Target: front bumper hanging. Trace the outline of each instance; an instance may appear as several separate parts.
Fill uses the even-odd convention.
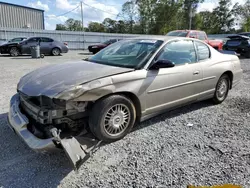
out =
[[[64,138],[60,138],[60,131],[53,127],[50,131],[53,136],[47,139],[42,139],[38,138],[30,132],[27,128],[29,121],[27,117],[23,114],[21,112],[19,107],[20,103],[20,99],[18,93],[11,98],[10,105],[10,109],[8,115],[8,120],[10,128],[21,137],[28,146],[33,150],[37,152],[48,152],[52,151],[59,150],[57,146],[61,145],[71,162],[75,170],[77,170],[83,162],[87,160],[91,155],[92,152],[99,146],[101,142],[88,135],[81,136],[77,137]]]

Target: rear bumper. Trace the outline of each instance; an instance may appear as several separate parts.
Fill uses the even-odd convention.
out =
[[[62,53],[68,53],[69,49],[67,46],[64,46],[61,50]]]
[[[57,149],[53,141],[54,139],[55,138],[43,139],[38,138],[30,132],[27,128],[27,126],[29,122],[28,118],[23,114],[21,112],[19,108],[20,101],[18,93],[11,98],[10,105],[10,109],[8,115],[8,120],[10,128],[21,137],[28,146],[33,150],[39,152],[47,152],[57,150]]]

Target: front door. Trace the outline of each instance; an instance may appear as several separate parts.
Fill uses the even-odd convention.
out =
[[[158,111],[170,108],[187,103],[188,102],[197,100],[200,90],[202,78],[202,73],[201,68],[199,63],[197,63],[197,59],[193,41],[189,39],[184,39],[182,40],[172,41],[165,45],[155,61],[164,59],[171,61],[175,63],[175,67],[169,68],[162,68],[158,70],[149,70],[148,74],[146,79],[149,84],[146,94],[146,113],[144,114],[149,114]]]
[[[21,48],[22,54],[31,54],[31,49],[29,49],[33,46],[37,46],[40,38],[36,37],[32,38],[31,38],[24,42],[24,44],[22,44]]]

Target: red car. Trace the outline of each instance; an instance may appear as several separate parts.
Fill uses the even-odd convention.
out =
[[[95,54],[101,50],[109,45],[114,43],[122,39],[110,39],[106,41],[105,42],[93,45],[88,46],[88,47],[89,52],[93,52],[91,53]]]
[[[206,33],[204,31],[194,30],[174,30],[176,31],[172,31],[168,33],[167,32],[167,36],[174,36],[185,37],[194,38],[202,40],[211,46],[218,50],[222,50],[223,45],[223,41],[221,40],[209,40]]]

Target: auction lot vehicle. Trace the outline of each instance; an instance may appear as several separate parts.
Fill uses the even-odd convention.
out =
[[[176,31],[172,31],[167,34],[167,36],[173,36],[184,37],[195,38],[201,40],[205,42],[214,48],[218,50],[222,50],[223,46],[223,41],[221,40],[209,40],[206,33],[204,31],[194,30],[174,30]]]
[[[169,110],[195,102],[211,98],[217,104],[222,103],[226,98],[230,89],[238,83],[242,76],[242,71],[238,57],[234,55],[222,54],[207,44],[197,39],[178,37],[154,37],[146,39],[142,38],[125,39],[109,46],[90,58],[86,61],[75,62],[46,66],[29,73],[21,78],[17,86],[17,93],[10,99],[10,110],[8,115],[9,125],[26,143],[33,150],[42,152],[62,147],[66,152],[76,169],[90,151],[87,143],[91,137],[95,143],[101,143],[98,141],[111,142],[121,139],[130,132],[137,121],[142,121]],[[84,142],[80,144],[80,138],[83,138]]]
[[[109,46],[109,45],[121,40],[122,39],[112,39],[105,41],[105,42],[93,45],[88,46],[89,53],[90,52],[92,53],[95,54],[106,47]]]
[[[234,51],[239,54],[248,58],[250,58],[250,38],[248,36],[240,34],[235,34],[237,35],[232,35],[228,36],[229,40],[227,40],[223,47],[224,50],[233,51]]]
[[[0,42],[0,46],[5,44],[14,43],[18,43],[22,41],[27,39],[27,37],[16,37],[18,38],[14,38],[8,41]]]
[[[3,54],[9,54],[12,56],[17,56],[23,54],[31,54],[31,47],[33,46],[40,45],[40,50],[42,54],[56,55],[60,55],[62,53],[66,53],[68,52],[68,48],[66,43],[63,43],[50,38],[44,37],[31,37],[27,39],[26,40],[13,42],[5,44],[0,46],[0,53]]]

